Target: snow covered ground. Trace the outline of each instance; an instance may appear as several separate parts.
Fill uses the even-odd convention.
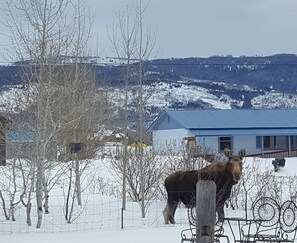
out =
[[[5,222],[1,221],[0,228],[1,242],[42,243],[63,243],[67,242],[76,243],[80,243],[85,241],[89,243],[107,242],[140,243],[150,243],[154,242],[167,243],[180,242],[180,231],[188,227],[185,208],[179,208],[177,214],[177,224],[173,225],[164,225],[163,223],[162,210],[166,202],[160,202],[154,205],[157,209],[154,210],[153,214],[149,216],[151,219],[141,219],[140,214],[134,213],[137,211],[132,210],[133,214],[134,220],[132,225],[127,224],[124,229],[121,229],[119,221],[111,227],[95,227],[91,230],[86,227],[86,230],[80,229],[76,231],[72,230],[66,231],[62,231],[38,229],[24,233],[3,233]],[[289,176],[292,177],[297,175],[297,158],[286,158],[286,166],[275,173],[271,164],[272,159],[260,159],[246,158],[245,163],[256,163],[260,165],[258,169],[260,173],[269,171],[273,174],[278,176],[285,177]],[[243,210],[231,210],[229,207],[226,211],[226,216],[243,216],[244,214]],[[228,234],[232,243],[232,237],[227,222],[224,226],[226,234]],[[114,207],[118,214],[119,203],[111,203],[108,207]],[[21,225],[25,225],[25,221],[23,221]],[[103,221],[99,224],[104,224],[104,218]],[[249,179],[253,182],[253,177]],[[94,217],[94,215],[89,215],[89,217]],[[84,227],[84,225],[79,226]]]
[[[91,243],[106,243],[111,242],[134,243],[167,243],[180,242],[180,232],[186,225],[175,225],[173,226],[165,226],[158,228],[135,229],[131,229],[106,230],[81,232],[65,233],[57,233],[53,234],[45,233],[25,234],[17,235],[5,235],[1,236],[1,242],[5,242],[10,243],[10,242],[29,243],[64,243],[68,242],[75,243],[80,243],[84,242]]]

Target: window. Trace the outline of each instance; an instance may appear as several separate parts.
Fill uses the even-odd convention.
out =
[[[284,149],[289,147],[289,136],[266,136],[260,137],[262,136],[256,136],[256,148],[262,148],[262,137],[263,139],[263,144],[264,150],[279,149]],[[297,145],[296,142],[297,142],[296,138],[294,139],[296,140],[291,140],[291,144],[291,146],[293,141],[294,146]],[[291,136],[291,139],[293,138],[292,137],[296,137],[297,136]]]
[[[71,154],[75,154],[81,151],[82,147],[82,143],[70,143],[70,152]]]
[[[36,136],[37,138],[36,132],[30,131],[9,131],[7,135],[9,141],[14,142],[32,142],[36,141]]]
[[[292,135],[291,137],[290,135],[291,148],[297,148],[297,135]]]
[[[256,136],[256,147],[257,149],[261,149],[262,147],[262,136]]]
[[[232,145],[232,137],[219,137],[219,150],[222,151],[226,148],[229,148],[231,151]]]

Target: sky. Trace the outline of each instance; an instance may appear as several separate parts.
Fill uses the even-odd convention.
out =
[[[144,28],[149,27],[151,31],[156,33],[156,43],[150,58],[193,57],[206,57],[216,55],[250,56],[259,55],[271,55],[281,53],[290,53],[297,54],[297,0],[190,0],[142,0],[142,6],[148,5],[144,13]],[[115,56],[109,40],[107,29],[111,27],[116,20],[116,13],[125,9],[127,4],[131,6],[140,0],[85,0],[86,5],[90,8],[90,12],[94,19],[91,46],[93,53],[98,53],[102,56]],[[5,28],[0,28],[0,48],[7,45],[7,41]],[[1,14],[0,18],[2,22],[6,16]],[[0,0],[1,3],[6,0]]]
[[[143,5],[149,3],[144,15],[146,25],[156,32],[156,44],[152,56],[159,57],[182,57],[224,55],[242,56],[267,55],[281,53],[292,53],[297,54],[297,0],[291,0],[187,0],[181,1],[179,0],[143,0]],[[95,21],[103,32],[97,33],[101,44],[107,42],[105,32],[106,26],[114,22],[116,12],[120,9],[124,10],[126,4],[131,5],[136,0],[86,0],[95,14]]]

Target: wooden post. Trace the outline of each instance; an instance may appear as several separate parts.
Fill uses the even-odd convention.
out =
[[[214,243],[214,233],[215,217],[215,213],[216,201],[215,203],[216,195],[216,186],[213,181],[205,180],[198,180],[196,187],[196,220],[196,242],[203,243]]]

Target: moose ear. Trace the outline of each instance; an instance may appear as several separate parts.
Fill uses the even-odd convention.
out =
[[[232,157],[232,153],[230,149],[229,148],[225,148],[224,151],[224,153],[227,158]]]
[[[244,158],[246,154],[246,150],[245,149],[241,149],[238,153],[238,155],[242,160],[243,156]]]

